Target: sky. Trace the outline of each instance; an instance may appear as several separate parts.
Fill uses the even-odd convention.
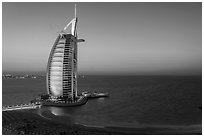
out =
[[[110,75],[114,74],[121,75],[201,75],[202,71],[202,2],[186,3],[140,3],[136,2],[132,3],[94,3],[88,2],[86,3],[77,3],[78,29],[78,38],[83,38],[86,42],[78,44],[78,68],[79,74],[99,74]],[[2,69],[3,73],[45,73],[48,59],[50,51],[58,34],[64,27],[70,21],[74,18],[74,3],[69,2],[65,3],[4,3],[2,5]]]

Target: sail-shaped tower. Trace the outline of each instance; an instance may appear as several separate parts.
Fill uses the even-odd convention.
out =
[[[76,15],[76,4],[75,7],[75,18],[65,26],[58,36],[51,50],[48,61],[47,68],[46,79],[47,89],[47,93],[49,94],[52,99],[57,99],[62,98],[65,100],[74,101],[72,102],[76,101],[77,95],[77,50],[78,42],[82,42],[85,41],[81,39],[77,39],[77,23],[78,19]]]

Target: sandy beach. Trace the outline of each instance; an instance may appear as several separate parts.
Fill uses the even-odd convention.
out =
[[[60,116],[56,116],[47,111],[42,113],[44,114],[40,116],[40,115],[37,114],[35,110],[17,110],[13,111],[6,111],[2,112],[2,134],[5,135],[26,134],[24,135],[81,135],[126,135],[130,134],[145,135],[201,135],[202,133],[202,129],[201,125],[186,126],[184,127],[180,126],[176,127],[170,127],[166,126],[162,127],[146,127],[136,128],[114,127],[89,127],[78,124],[74,124],[72,120],[66,120],[65,122],[65,117]]]

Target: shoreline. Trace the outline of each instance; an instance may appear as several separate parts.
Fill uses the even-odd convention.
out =
[[[19,134],[25,134],[30,135],[28,134],[45,135],[54,135],[52,134],[59,135],[65,134],[68,135],[123,135],[127,134],[132,135],[201,135],[202,133],[202,125],[200,124],[196,125],[182,126],[154,126],[156,127],[148,126],[134,128],[128,127],[103,126],[95,126],[85,125],[78,123],[74,123],[70,118],[68,121],[68,118],[64,116],[56,116],[48,111],[44,111],[42,116],[37,113],[37,111],[32,109],[33,110],[22,110],[6,111],[2,112],[2,134],[8,135]]]

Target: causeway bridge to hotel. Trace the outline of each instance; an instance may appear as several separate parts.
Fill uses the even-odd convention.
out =
[[[15,110],[30,109],[34,109],[42,107],[41,106],[39,102],[35,103],[23,104],[18,105],[6,106],[4,106],[2,107],[2,111],[10,111]]]

